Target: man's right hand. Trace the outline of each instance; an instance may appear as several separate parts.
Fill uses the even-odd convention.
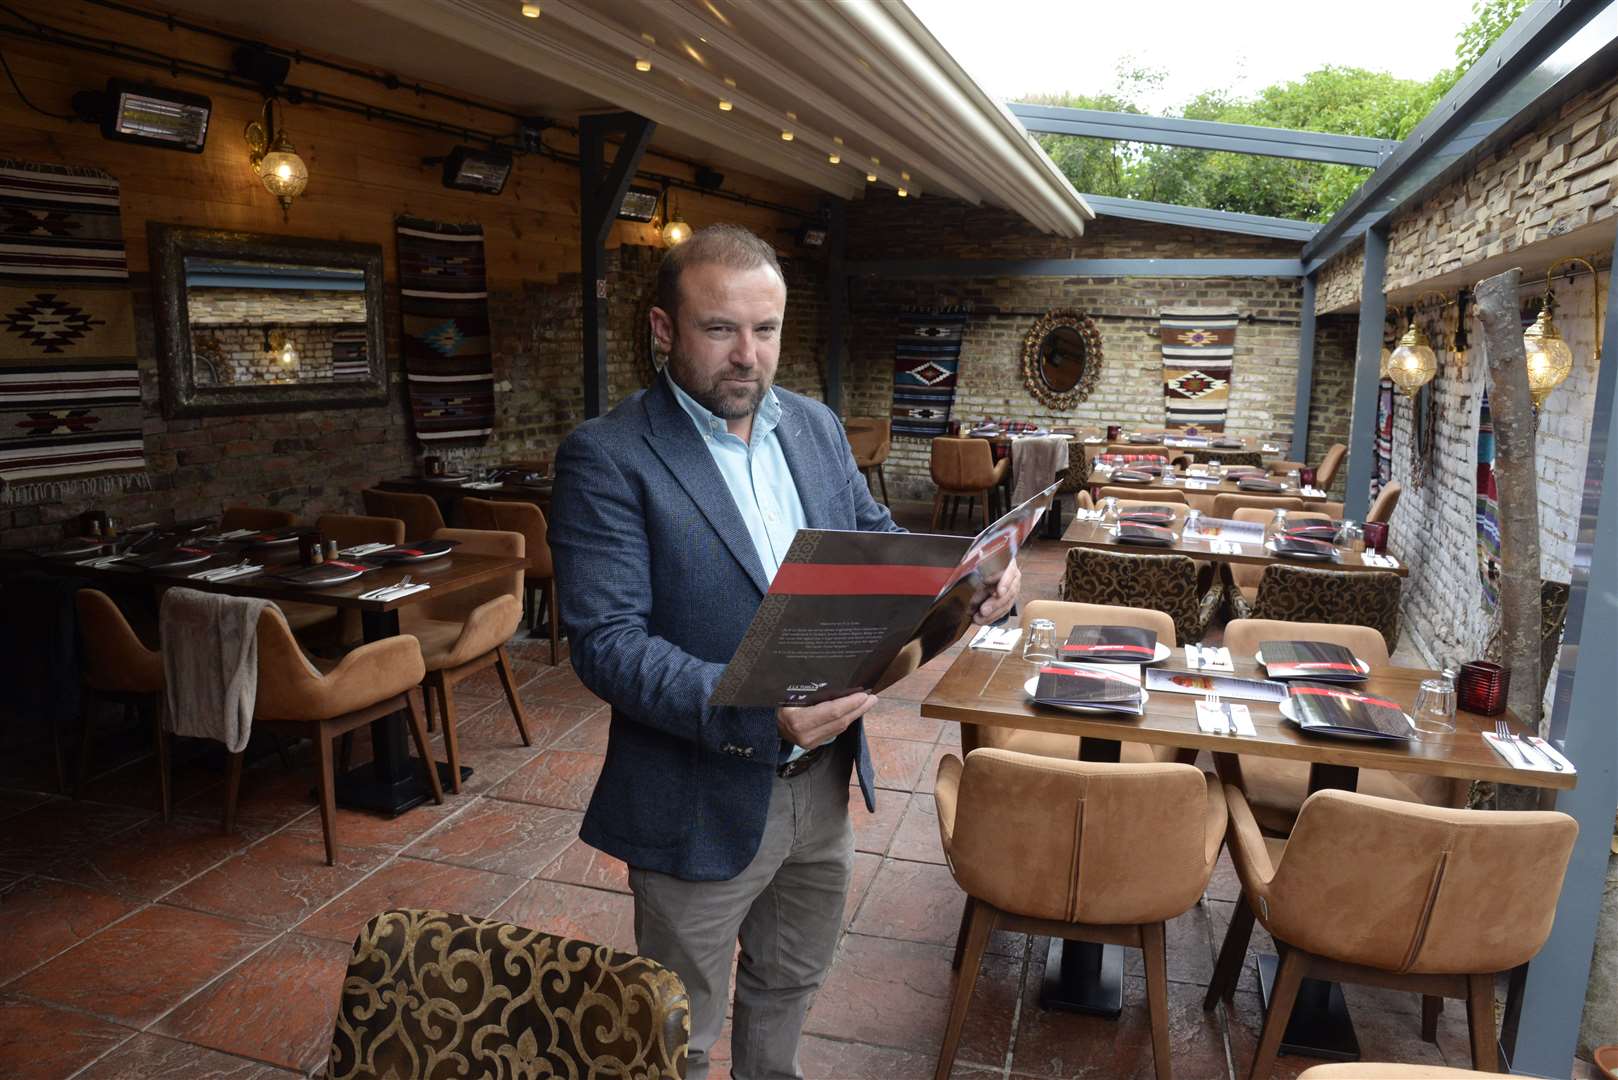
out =
[[[833,739],[872,708],[879,701],[876,695],[860,692],[805,707],[780,707],[777,711],[779,733],[784,740],[808,750]]]

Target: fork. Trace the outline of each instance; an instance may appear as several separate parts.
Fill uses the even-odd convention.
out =
[[[1526,753],[1516,742],[1506,720],[1502,718],[1497,720],[1495,724],[1495,733],[1498,740],[1504,745],[1511,746],[1522,760],[1525,766],[1532,768],[1533,764]]]
[[[1222,705],[1220,695],[1213,691],[1206,691],[1204,697],[1205,703],[1217,711],[1224,725],[1224,734],[1229,735],[1233,734],[1231,720],[1226,714]]]

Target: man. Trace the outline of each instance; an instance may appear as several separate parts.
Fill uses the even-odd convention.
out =
[[[742,228],[718,226],[700,231],[663,258],[650,327],[670,359],[655,384],[571,433],[558,451],[550,537],[572,661],[583,683],[612,706],[609,747],[580,837],[629,864],[638,950],[680,974],[691,997],[690,1080],[703,1080],[727,1010],[731,958],[741,940],[732,1036],[733,1074],[739,1080],[800,1077],[796,1048],[807,1008],[833,957],[853,858],[847,800],[853,767],[868,806],[874,809],[872,770],[861,719],[877,698],[861,692],[806,708],[718,708],[706,703],[800,527],[900,531],[865,486],[836,415],[817,402],[774,387],[786,298],[784,279],[772,248]],[[1011,608],[1020,576],[1014,565],[976,615],[992,622]]]

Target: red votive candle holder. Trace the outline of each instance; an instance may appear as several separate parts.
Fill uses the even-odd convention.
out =
[[[1301,486],[1308,487],[1314,487],[1316,479],[1316,469],[1312,467],[1303,467],[1299,469],[1299,482]]]
[[[1389,526],[1387,522],[1365,522],[1362,527],[1363,535],[1367,548],[1378,554],[1386,554]]]
[[[1460,707],[1466,711],[1485,716],[1496,716],[1505,712],[1510,673],[1500,665],[1485,661],[1472,661],[1462,665],[1457,681],[1457,694]]]
[[[1110,441],[1117,441],[1121,436],[1121,425],[1115,424],[1111,424],[1106,426],[1106,438]]]

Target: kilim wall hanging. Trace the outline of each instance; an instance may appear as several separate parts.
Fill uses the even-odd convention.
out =
[[[18,505],[149,487],[143,451],[141,398],[117,179],[97,169],[0,160],[0,503]]]
[[[1160,343],[1163,355],[1165,395],[1165,427],[1172,430],[1194,427],[1200,431],[1223,432],[1225,427],[1238,315],[1233,311],[1163,310],[1159,318]]]
[[[1370,487],[1370,498],[1374,499],[1383,487],[1392,480],[1392,455],[1395,405],[1394,384],[1389,379],[1383,379],[1379,381],[1374,441],[1376,460]]]
[[[403,330],[403,355],[412,423],[418,441],[436,449],[450,443],[485,439],[493,430],[495,414],[482,226],[446,224],[401,217],[396,221]]]
[[[930,438],[946,434],[956,389],[962,339],[969,316],[963,312],[933,313],[902,313],[895,353],[894,386],[891,416],[893,435]]]

